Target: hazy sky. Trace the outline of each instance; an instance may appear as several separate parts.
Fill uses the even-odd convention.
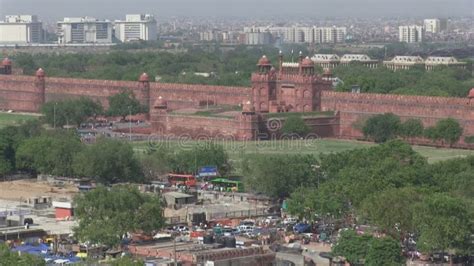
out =
[[[320,17],[356,17],[413,16],[419,18],[433,16],[443,17],[456,16],[474,16],[474,0],[0,0],[0,17],[9,14],[38,14],[42,20],[55,20],[67,16],[93,16],[99,18],[106,18],[115,19],[122,18],[127,13],[151,13],[159,17],[183,16],[204,17],[222,17],[226,16],[256,18],[264,18],[275,17],[284,19],[285,16],[294,17],[299,15],[316,18]]]

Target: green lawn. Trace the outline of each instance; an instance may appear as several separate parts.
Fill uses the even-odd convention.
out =
[[[13,113],[9,113],[1,112],[0,115],[0,128],[1,128],[12,125],[17,125],[24,121],[36,119],[41,115],[35,114]]]
[[[347,140],[323,139],[313,140],[263,141],[235,142],[216,141],[216,143],[224,146],[236,168],[238,168],[238,163],[244,157],[269,154],[312,154],[317,155],[325,153],[338,152],[352,149],[369,147],[377,145],[373,143]],[[474,150],[449,149],[445,149],[421,146],[413,146],[414,150],[418,152],[423,156],[427,158],[430,163],[474,154]],[[153,140],[151,141],[134,143],[135,150],[142,152],[152,147],[156,147],[164,145],[172,149],[189,149],[200,142],[194,141],[157,141]]]

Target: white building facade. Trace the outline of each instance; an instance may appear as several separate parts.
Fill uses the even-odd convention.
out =
[[[109,20],[101,21],[94,18],[88,17],[82,17],[78,18],[64,18],[64,20],[57,23],[58,29],[57,36],[58,34],[58,44],[76,44],[80,43],[103,44],[112,43],[112,24]]]
[[[423,26],[411,25],[409,26],[400,26],[399,29],[399,40],[400,42],[413,43],[419,43],[423,42],[424,34],[424,30]]]
[[[7,15],[4,21],[0,21],[0,43],[9,44],[22,44],[39,43],[43,42],[43,31],[42,24],[35,15]]]
[[[147,41],[152,41],[157,39],[157,22],[153,15],[147,14],[130,14],[126,16],[125,21],[115,21],[115,37],[119,40],[123,42],[138,41],[138,40]]]
[[[423,24],[424,26],[425,32],[432,33],[439,33],[441,30],[440,20],[438,19],[425,19]]]

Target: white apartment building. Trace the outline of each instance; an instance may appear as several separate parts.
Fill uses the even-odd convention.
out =
[[[285,41],[289,43],[344,43],[346,34],[347,31],[345,27],[314,27],[295,27],[287,28],[285,35]]]
[[[127,14],[125,21],[115,21],[115,37],[119,40],[123,42],[127,42],[141,40],[146,41],[157,40],[157,22],[153,15],[147,14]]]
[[[103,21],[100,21],[94,18],[88,17],[80,17],[78,18],[64,18],[64,20],[57,23],[58,27],[58,43],[61,44],[93,43],[99,44],[112,43],[112,26],[111,22],[107,20]]]
[[[348,30],[344,27],[337,27],[333,26],[335,27],[318,27],[314,29],[315,33],[315,43],[341,43],[345,41],[345,37]]]
[[[304,43],[305,41],[305,36],[303,31],[301,27],[286,27],[284,31],[284,41],[288,43]]]
[[[37,15],[7,15],[4,21],[0,21],[0,43],[9,44],[18,44],[41,43],[43,40],[43,33],[42,22],[38,21]]]
[[[438,19],[425,19],[423,25],[424,23],[424,26],[425,32],[434,33],[439,33],[441,30],[440,24],[440,20]]]
[[[245,33],[246,46],[247,45],[266,45],[271,44],[272,40],[272,35],[268,32],[247,32],[249,33]]]
[[[399,40],[400,42],[413,43],[418,43],[423,42],[424,34],[424,30],[422,26],[412,25],[408,26],[400,26],[399,29]]]

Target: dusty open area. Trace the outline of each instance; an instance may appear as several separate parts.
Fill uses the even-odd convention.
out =
[[[50,196],[54,198],[71,198],[74,194],[78,192],[76,186],[69,184],[63,184],[59,186],[57,185],[55,186],[44,181],[37,181],[34,179],[29,180],[25,180],[7,181],[0,182],[0,199],[11,200],[24,200],[28,198],[40,196]]]

